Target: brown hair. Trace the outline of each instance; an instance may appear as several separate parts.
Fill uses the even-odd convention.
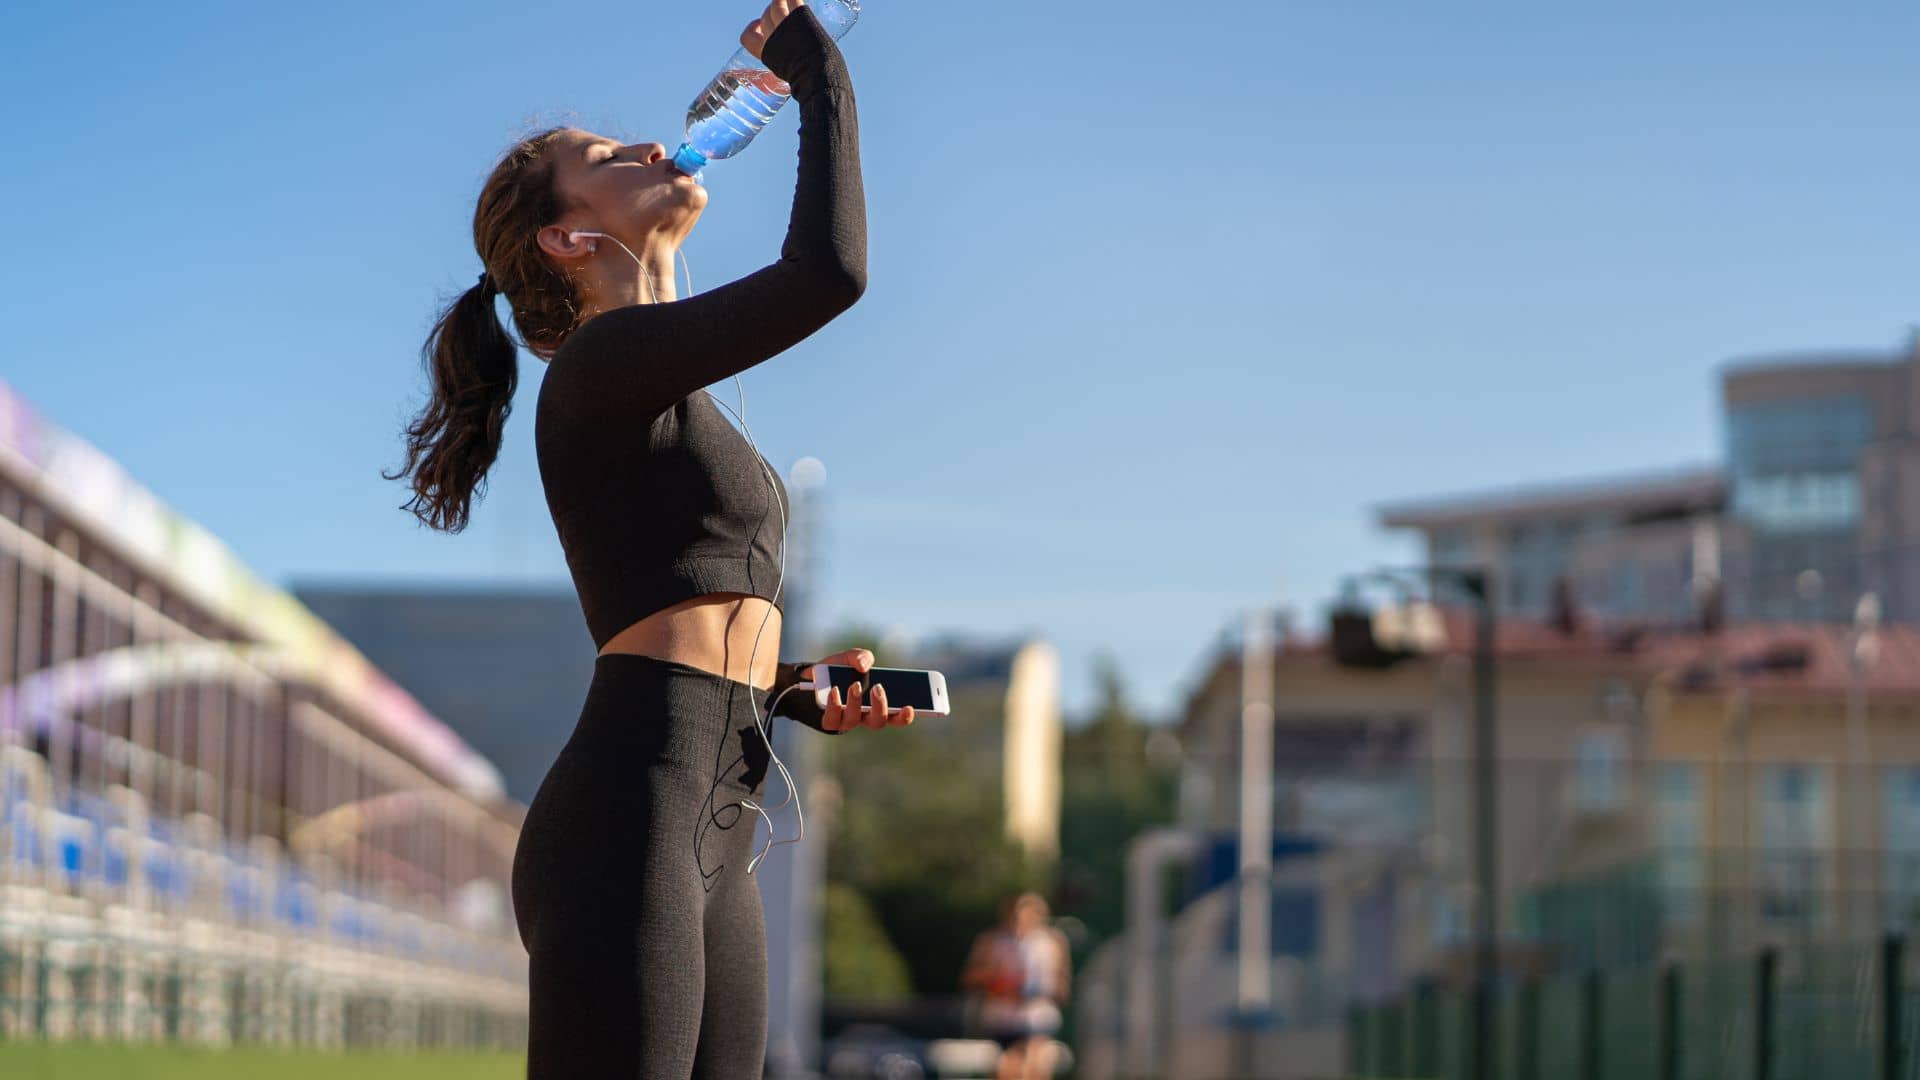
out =
[[[407,429],[407,462],[401,472],[381,475],[390,481],[412,474],[413,498],[401,505],[430,527],[457,534],[468,523],[469,507],[498,452],[517,383],[517,347],[497,317],[491,290],[476,282],[440,313],[422,348],[421,358],[431,383],[431,398]],[[474,244],[488,277],[509,303],[522,344],[547,361],[579,322],[579,299],[572,282],[540,251],[535,238],[540,227],[555,223],[565,209],[547,152],[567,126],[549,127],[520,140],[499,159],[481,189],[473,219]]]

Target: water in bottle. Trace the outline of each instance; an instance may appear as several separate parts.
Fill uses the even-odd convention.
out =
[[[672,158],[676,169],[697,179],[708,161],[728,158],[738,153],[753,139],[790,96],[790,88],[744,47],[738,49],[704,90],[694,100],[688,109],[685,139]],[[851,28],[860,15],[860,0],[811,0],[807,5],[836,42]]]

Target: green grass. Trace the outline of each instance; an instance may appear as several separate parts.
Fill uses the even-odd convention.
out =
[[[8,1080],[321,1080],[327,1078],[358,1080],[524,1080],[524,1056],[517,1053],[463,1053],[285,1052],[256,1048],[223,1051],[178,1047],[152,1047],[0,1041],[0,1076]]]

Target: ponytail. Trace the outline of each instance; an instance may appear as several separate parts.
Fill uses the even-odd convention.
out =
[[[563,211],[548,151],[568,128],[554,126],[520,140],[501,157],[482,187],[473,218],[474,247],[487,271],[439,316],[420,353],[430,381],[430,400],[407,429],[407,461],[400,473],[381,475],[390,481],[411,475],[413,498],[401,506],[432,528],[457,534],[467,525],[470,505],[497,455],[517,383],[517,345],[495,314],[494,296],[506,295],[521,342],[538,357],[547,361],[580,319],[575,285],[541,253],[534,238],[540,227],[558,220]]]
[[[381,474],[388,480],[413,474],[413,498],[401,506],[432,528],[458,534],[468,523],[470,502],[483,486],[485,474],[498,454],[517,383],[517,350],[495,313],[491,279],[484,273],[480,281],[460,295],[439,317],[420,353],[431,380],[431,398],[407,431],[408,453],[406,466],[399,474]]]

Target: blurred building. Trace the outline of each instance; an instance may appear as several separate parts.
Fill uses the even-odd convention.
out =
[[[496,769],[292,597],[253,576],[216,538],[167,509],[97,450],[43,420],[0,383],[0,1036],[331,1046],[517,1046],[525,1039],[525,957],[507,906],[507,884],[522,808],[507,798]]]
[[[291,593],[502,771],[508,796],[524,804],[530,802],[544,775],[571,734],[593,673],[595,650],[571,586],[543,589],[476,586],[382,586],[295,582]]]
[[[1059,854],[1062,730],[1058,655],[1053,645],[1041,639],[987,646],[951,635],[922,643],[909,653],[891,659],[886,666],[935,669],[945,674],[953,719],[927,726],[920,737],[946,740],[958,763],[980,776],[999,776],[1003,792],[1007,834],[1029,854],[1049,863]]]
[[[1920,335],[1899,353],[1764,357],[1731,365],[1722,375],[1726,464],[1398,504],[1380,512],[1384,525],[1421,532],[1430,564],[1489,567],[1502,621],[1494,647],[1500,967],[1508,973],[1562,974],[1609,968],[1647,972],[1676,951],[1726,959],[1775,941],[1868,943],[1883,931],[1920,929],[1920,711],[1920,441]],[[1337,1032],[1346,1005],[1402,995],[1416,979],[1461,985],[1470,973],[1475,890],[1472,620],[1461,612],[1433,618],[1439,639],[1393,663],[1337,663],[1329,637],[1284,638],[1273,650],[1272,1014],[1252,1028],[1235,1011],[1237,892],[1218,855],[1221,837],[1238,835],[1244,723],[1241,644],[1228,636],[1194,688],[1178,728],[1185,757],[1178,824],[1136,841],[1142,918],[1088,961],[1079,1004],[1086,1076],[1110,1076],[1253,1059],[1256,1076],[1332,1075],[1343,1067]],[[1153,874],[1183,861],[1191,871],[1165,930],[1158,928]],[[1871,594],[1889,622],[1848,624]],[[1464,610],[1464,597],[1442,586],[1435,598]]]
[[[1506,972],[1563,975],[1596,969],[1652,971],[1665,956],[1748,957],[1761,943],[1872,942],[1885,930],[1920,931],[1920,629],[1898,624],[1867,632],[1837,624],[1747,623],[1712,632],[1689,627],[1614,632],[1587,625],[1511,621],[1500,627],[1496,645],[1499,961]],[[1472,620],[1460,612],[1442,617],[1443,643],[1382,668],[1337,664],[1325,637],[1289,637],[1274,645],[1274,820],[1273,1025],[1258,1035],[1270,1076],[1332,1074],[1341,1059],[1324,1041],[1350,1003],[1386,1000],[1424,978],[1459,987],[1470,974],[1474,897]],[[1222,1061],[1233,1026],[1235,892],[1229,882],[1199,895],[1188,889],[1174,911],[1151,983],[1168,987],[1158,1033],[1141,1041],[1161,1062]],[[1242,713],[1241,645],[1225,640],[1188,698],[1177,730],[1185,755],[1178,832],[1192,837],[1185,858],[1204,861],[1212,839],[1238,831]],[[1091,959],[1081,987],[1084,1062],[1128,1062],[1124,941]],[[1294,1069],[1319,1054],[1325,1073]]]
[[[1381,511],[1384,526],[1419,530],[1425,537],[1428,562],[1441,565],[1486,565],[1493,569],[1501,613],[1518,618],[1544,618],[1552,604],[1557,581],[1571,579],[1582,602],[1599,615],[1625,618],[1684,619],[1695,607],[1690,589],[1697,574],[1716,572],[1719,535],[1725,526],[1728,497],[1726,475],[1716,467],[1548,486],[1483,495],[1400,504]]]
[[[1625,633],[1510,622],[1499,633],[1496,655],[1500,881],[1511,904],[1507,930],[1522,952],[1551,946],[1529,962],[1561,964],[1577,934],[1553,929],[1552,890],[1630,868],[1654,892],[1660,925],[1639,927],[1641,950],[1710,944],[1691,934],[1688,912],[1742,905],[1771,914],[1744,927],[1742,941],[1771,930],[1871,937],[1886,925],[1920,916],[1920,832],[1920,725],[1920,629],[1894,624],[1865,633],[1832,624],[1745,624],[1714,633],[1685,628]],[[1276,648],[1275,829],[1325,840],[1330,850],[1417,850],[1417,862],[1436,881],[1471,881],[1471,627],[1464,614],[1446,618],[1447,644],[1380,670],[1335,664],[1322,640],[1295,640]],[[1203,830],[1237,825],[1239,658],[1225,650],[1186,707],[1181,730],[1187,758],[1181,824]],[[1433,947],[1464,939],[1470,906],[1441,892],[1420,922]],[[1353,969],[1364,989],[1380,985],[1364,965]]]
[[[1577,883],[1596,879],[1610,888],[1585,891],[1591,900],[1629,888],[1650,894],[1660,947],[1696,949],[1719,955],[1768,941],[1870,942],[1885,930],[1920,930],[1920,658],[1920,630],[1899,623],[1863,633],[1844,625],[1755,625],[1655,645],[1664,654],[1644,692],[1646,727],[1638,746],[1622,732],[1615,808],[1622,825],[1612,843],[1569,852],[1565,877]],[[1575,942],[1608,917],[1605,904],[1592,904],[1554,935]]]
[[[1724,466],[1403,504],[1382,510],[1383,524],[1422,532],[1431,562],[1478,562],[1494,568],[1502,611],[1521,617],[1542,617],[1551,605],[1556,580],[1571,581],[1579,601],[1601,617],[1668,620],[1685,618],[1694,606],[1693,590],[1719,582],[1726,616],[1735,620],[1839,620],[1849,618],[1863,593],[1876,593],[1888,619],[1920,620],[1920,334],[1902,351],[1885,354],[1842,353],[1761,357],[1732,364],[1722,375]]]
[[[1463,889],[1473,879],[1471,753],[1474,688],[1467,652],[1472,628],[1456,620],[1443,648],[1381,669],[1336,664],[1324,637],[1286,637],[1274,648],[1274,824],[1275,834],[1317,840],[1323,852],[1314,902],[1321,935],[1297,961],[1325,970],[1317,984],[1332,1000],[1295,1003],[1294,1012],[1334,1019],[1347,998],[1371,999],[1396,992],[1411,975],[1430,970],[1466,944],[1472,910]],[[1513,896],[1558,873],[1585,811],[1569,792],[1586,732],[1612,722],[1633,695],[1639,659],[1541,625],[1510,623],[1501,631],[1496,701],[1502,761],[1511,762],[1500,787],[1499,868],[1503,891]],[[1184,752],[1179,826],[1205,833],[1235,833],[1240,821],[1242,666],[1238,644],[1220,649],[1186,701],[1177,730]],[[1233,960],[1222,944],[1220,962]]]
[[[1725,374],[1724,393],[1732,529],[1726,571],[1730,615],[1740,618],[1845,620],[1863,592],[1876,592],[1890,618],[1920,619],[1920,441],[1915,438],[1920,411],[1920,335],[1906,353],[1896,357],[1866,355],[1775,358],[1744,363]]]

